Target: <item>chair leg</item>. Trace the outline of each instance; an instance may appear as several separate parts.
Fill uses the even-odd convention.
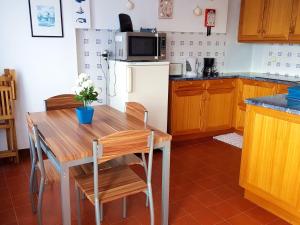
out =
[[[34,161],[32,164],[30,176],[30,197],[32,209],[33,214],[34,213],[36,213],[36,210],[34,198],[34,193],[36,192],[35,188],[36,178],[35,179],[36,169],[34,163]]]
[[[154,206],[153,197],[151,184],[148,184],[148,196],[149,200],[150,212],[150,217],[151,221],[150,224],[153,225],[155,224],[154,217]]]
[[[122,212],[124,220],[127,216],[127,197],[123,197],[122,201],[123,203],[123,208],[122,206],[123,210],[123,214]]]
[[[100,203],[100,220],[102,223],[103,219],[103,203]]]
[[[146,178],[147,176],[147,165],[145,155],[146,154],[142,153],[142,157],[143,165],[145,172]],[[146,207],[148,207],[149,203],[148,195],[146,195]]]
[[[77,184],[75,183],[76,200],[77,215],[77,219],[78,225],[81,225],[81,218],[80,203],[81,193],[79,189]]]
[[[38,202],[37,215],[38,213],[38,224],[41,225],[42,225],[42,211],[43,195],[45,182],[45,178],[42,177],[40,183],[39,193]]]
[[[96,225],[100,225],[101,223],[101,214],[103,214],[99,211],[101,210],[100,207],[102,206],[99,206],[99,199],[96,199],[95,202],[95,209],[96,221]]]

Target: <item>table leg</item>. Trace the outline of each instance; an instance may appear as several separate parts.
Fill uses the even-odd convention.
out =
[[[162,225],[168,225],[169,213],[169,193],[170,173],[170,141],[166,143],[162,150],[163,150],[162,169]]]
[[[69,171],[69,167],[64,165],[62,165],[61,170],[61,201],[62,219],[63,225],[71,225],[71,217],[70,198],[70,190]]]

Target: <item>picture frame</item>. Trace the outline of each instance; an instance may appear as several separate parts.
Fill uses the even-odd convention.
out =
[[[159,19],[171,19],[173,18],[174,8],[174,0],[158,0],[159,2],[159,6],[158,11],[159,15]]]
[[[51,37],[60,38],[64,37],[63,25],[62,8],[61,0],[28,0],[30,19],[31,33],[32,37]]]

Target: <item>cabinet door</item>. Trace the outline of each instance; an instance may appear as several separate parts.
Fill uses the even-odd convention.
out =
[[[263,35],[263,39],[265,40],[276,41],[276,40],[280,41],[284,41],[289,39],[290,28],[291,20],[292,8],[293,0],[267,0],[266,8],[264,16]]]
[[[245,111],[246,106],[245,101],[246,99],[251,98],[267,96],[275,95],[276,93],[277,88],[277,84],[269,82],[257,81],[253,80],[241,79],[241,86],[239,92],[239,104]]]
[[[267,96],[275,95],[277,92],[277,84],[268,82],[259,81],[243,79],[240,79],[238,83],[238,102],[236,114],[235,128],[240,131],[242,131],[244,126],[245,115],[246,107],[245,100],[249,98],[251,98]]]
[[[289,85],[283,84],[278,84],[277,89],[277,94],[287,94],[288,93],[288,89]]]
[[[293,2],[292,17],[291,21],[290,30],[289,40],[294,41],[300,41],[300,0],[294,0]]]
[[[181,134],[189,134],[201,132],[203,129],[203,123],[205,104],[205,90],[198,87],[192,87],[185,89],[174,90],[172,94],[171,131],[172,135]]]
[[[261,40],[262,38],[262,25],[264,12],[265,0],[242,0],[241,5],[240,17],[239,32],[239,41],[252,41]]]
[[[205,131],[209,132],[210,131],[214,131],[230,129],[232,124],[232,117],[234,98],[234,89],[216,89],[214,90],[207,90],[208,94],[207,102],[206,106],[206,110]]]

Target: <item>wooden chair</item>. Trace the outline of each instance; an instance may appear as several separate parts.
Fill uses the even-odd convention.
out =
[[[83,192],[95,207],[96,221],[96,225],[100,225],[103,213],[101,205],[104,203],[112,201],[121,198],[125,201],[127,196],[139,193],[140,192],[144,192],[149,198],[151,225],[154,225],[154,211],[151,181],[153,154],[153,142],[154,134],[149,130],[132,130],[130,131],[122,131],[103,137],[98,140],[93,141],[93,174],[75,177],[75,187],[77,199],[77,214],[78,224],[81,225],[80,208],[80,194],[79,190]],[[149,153],[148,162],[147,180],[146,182],[142,179],[128,166],[122,166],[104,170],[99,172],[98,167],[98,163],[102,163],[116,158],[125,155],[135,153]],[[123,216],[126,215],[126,207],[123,207]]]
[[[75,100],[75,95],[71,94],[61,94],[63,95],[59,95],[51,97],[45,100],[45,105],[46,111],[63,109],[74,108],[83,106],[83,103]]]
[[[7,143],[8,150],[0,152],[0,158],[9,157],[15,157],[17,162],[19,161],[17,141],[16,134],[14,110],[14,100],[16,100],[15,78],[15,74],[14,70],[10,70],[6,69],[4,75],[0,76],[0,129],[5,129],[6,133]]]

